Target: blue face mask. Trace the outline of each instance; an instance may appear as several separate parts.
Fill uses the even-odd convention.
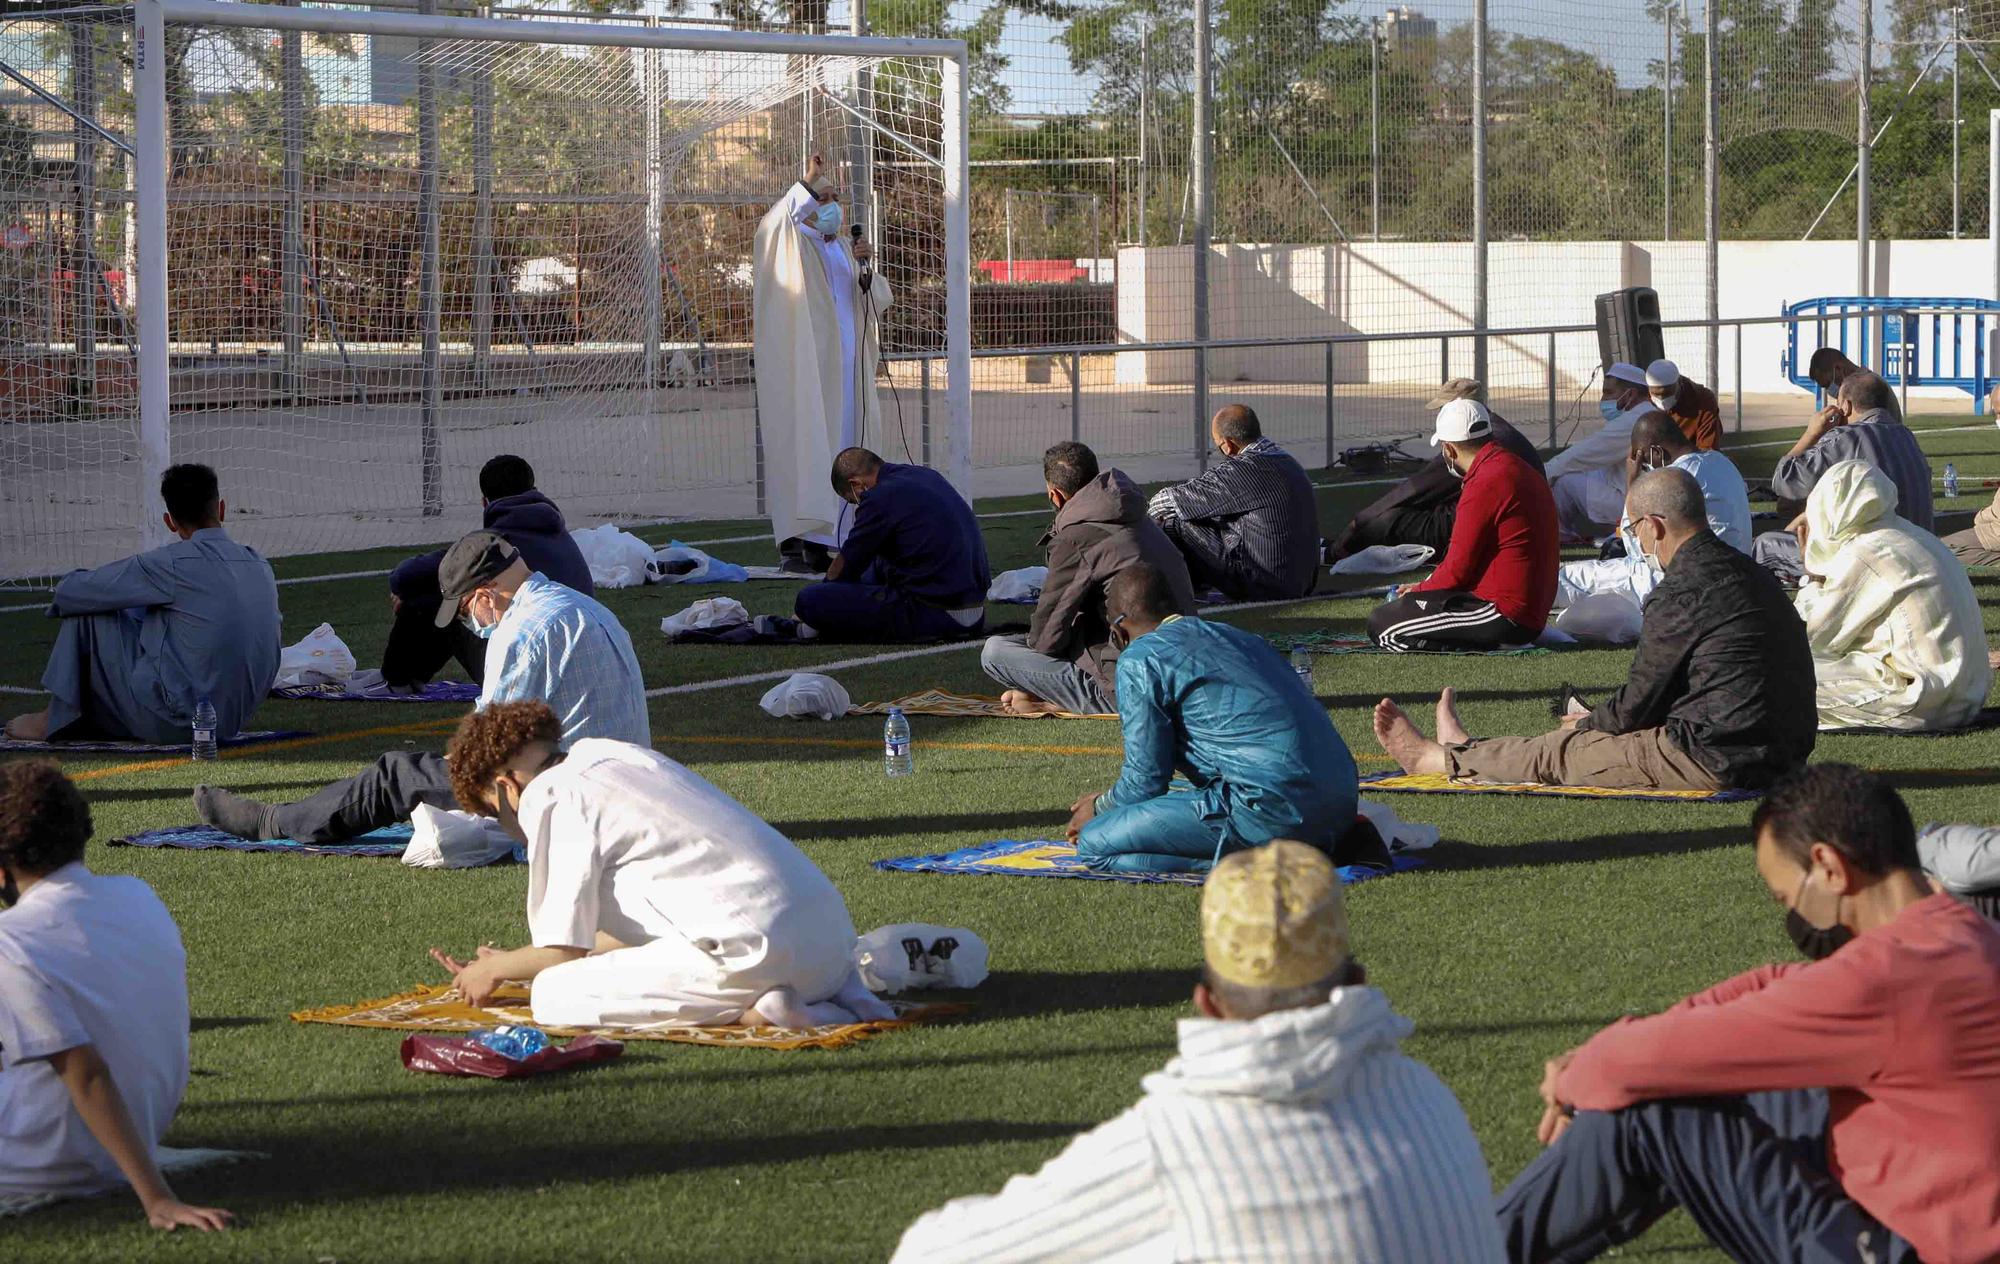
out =
[[[817,210],[812,218],[812,223],[815,229],[826,236],[835,236],[840,230],[844,221],[843,209],[838,202],[823,205]]]
[[[463,627],[481,640],[487,640],[492,637],[498,626],[498,619],[492,625],[482,625],[477,622],[468,611],[459,615],[459,622]]]
[[[1608,422],[1613,420],[1621,414],[1622,410],[1615,399],[1602,399],[1600,403],[1600,410],[1604,418]]]

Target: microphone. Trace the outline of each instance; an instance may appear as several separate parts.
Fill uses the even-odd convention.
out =
[[[858,278],[859,286],[863,293],[869,292],[873,278],[872,263],[868,261],[862,261]],[[853,244],[859,245],[863,238],[863,232],[862,225],[858,222],[851,225],[850,231]]]

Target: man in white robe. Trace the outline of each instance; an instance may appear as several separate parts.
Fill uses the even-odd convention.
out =
[[[772,827],[700,776],[648,747],[606,739],[585,739],[562,752],[555,713],[540,701],[491,705],[465,718],[447,753],[455,792],[465,807],[491,813],[527,848],[529,946],[503,951],[482,947],[469,962],[432,950],[470,1004],[483,1005],[501,981],[530,979],[532,1016],[539,1025],[584,1027],[663,1024],[801,1027],[886,1019],[894,1013],[863,986],[853,960],[856,934],[840,893],[814,863]]]
[[[878,441],[881,416],[874,375],[880,359],[880,318],[893,301],[889,282],[873,270],[872,247],[849,232],[844,206],[824,176],[824,158],[814,154],[806,175],[769,209],[758,226],[754,247],[753,335],[757,398],[765,458],[767,500],[774,536],[783,555],[803,559],[810,543],[816,561],[841,542],[849,519],[829,485],[825,475],[838,451]]]
[[[1654,410],[1644,369],[1619,361],[1606,368],[1600,407],[1605,423],[1600,430],[1575,443],[1545,463],[1544,469],[1554,494],[1559,523],[1567,536],[1589,539],[1606,534],[1621,518],[1626,491],[1626,464],[1632,429],[1639,416]]]
[[[1938,538],[1897,516],[1898,492],[1887,474],[1865,461],[1844,461],[1825,471],[1808,498],[1803,552],[1806,574],[1796,600],[1813,652],[1820,728],[1873,727],[1907,731],[1946,730],[1968,726],[1984,706],[1993,680],[1978,601],[1964,567]]]

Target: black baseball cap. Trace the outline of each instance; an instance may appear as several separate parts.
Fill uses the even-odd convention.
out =
[[[436,618],[437,628],[447,627],[458,615],[458,604],[474,590],[489,583],[512,566],[519,557],[518,551],[497,533],[482,530],[469,533],[451,545],[440,562],[438,575],[442,600]]]

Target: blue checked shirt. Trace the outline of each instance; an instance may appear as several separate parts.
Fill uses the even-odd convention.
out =
[[[644,685],[630,637],[614,614],[601,604],[536,572],[521,586],[487,643],[484,684],[479,705],[518,701],[543,701],[553,709],[562,727],[562,748],[584,738],[603,738],[651,746]]]

